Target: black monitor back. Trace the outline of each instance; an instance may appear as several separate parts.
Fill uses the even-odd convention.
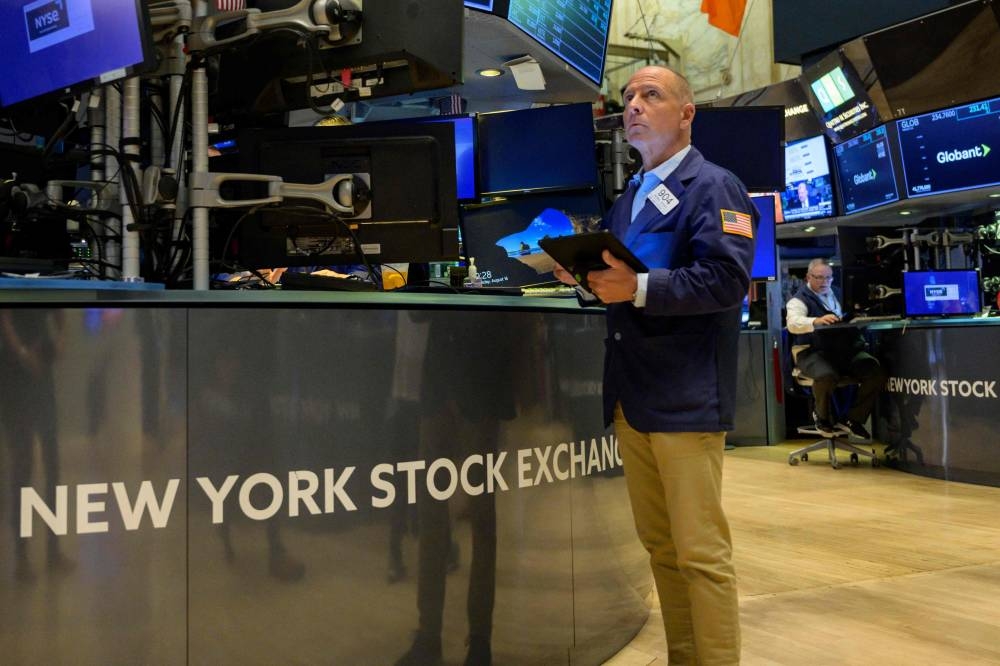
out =
[[[220,58],[215,93],[211,98],[211,108],[218,119],[246,117],[309,108],[314,103],[326,109],[335,96],[347,102],[449,87],[462,82],[464,6],[455,0],[386,1],[364,3],[360,43],[336,48],[310,48],[304,39],[284,31],[271,31],[247,46],[223,53]],[[265,0],[256,5],[266,12],[294,5],[296,0]],[[351,70],[351,88],[339,93],[334,80],[340,81],[343,70]]]
[[[318,205],[300,200],[286,200],[282,206],[268,207],[246,218],[232,236],[239,239],[238,245],[219,249],[244,267],[327,265],[359,262],[351,231],[371,262],[454,260],[458,257],[454,130],[450,123],[401,123],[388,125],[288,128],[242,132],[238,140],[240,172],[279,175],[287,183],[316,184],[340,173],[370,173],[371,217],[340,220],[325,214]],[[246,199],[261,194],[244,192]]]

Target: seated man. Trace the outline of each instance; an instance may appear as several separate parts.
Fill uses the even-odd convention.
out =
[[[857,379],[860,385],[843,424],[854,436],[869,440],[870,434],[864,426],[874,406],[875,400],[885,380],[884,373],[877,359],[866,352],[866,343],[857,328],[822,329],[840,321],[843,313],[839,302],[832,289],[832,269],[825,259],[817,258],[809,263],[805,282],[786,305],[786,325],[791,337],[793,359],[801,374],[813,380],[814,415],[817,429],[830,435],[836,431],[830,408],[831,398],[840,378],[846,375]]]

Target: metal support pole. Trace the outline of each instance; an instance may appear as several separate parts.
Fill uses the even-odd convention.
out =
[[[129,191],[121,187],[123,252],[122,281],[133,282],[141,281],[140,272],[139,232],[126,230],[134,220],[131,205],[142,205],[141,201],[133,202],[129,200]],[[138,156],[140,151],[138,145],[132,141],[140,137],[140,83],[138,77],[131,77],[123,82],[123,112],[122,139],[129,142],[121,148],[125,156]],[[137,182],[142,182],[137,163],[126,157],[121,170],[131,170]]]
[[[116,151],[120,149],[122,105],[121,95],[114,86],[105,86],[104,91],[105,129],[106,143],[109,148]],[[109,264],[110,277],[121,278],[121,242],[122,220],[115,218],[108,218],[108,237],[105,247],[106,260]],[[121,172],[120,163],[112,156],[106,156],[105,161],[105,173],[114,174],[105,194],[107,201],[114,202],[118,200],[120,190]]]
[[[203,65],[192,70],[191,87],[192,169],[191,177],[208,172],[208,109],[207,74]],[[192,238],[194,281],[192,286],[196,290],[209,290],[209,260],[208,207],[192,207]],[[207,16],[207,3],[203,0],[195,0],[193,4],[195,17]]]

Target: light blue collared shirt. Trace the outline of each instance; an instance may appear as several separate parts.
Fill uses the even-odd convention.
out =
[[[690,151],[692,145],[688,144],[668,159],[655,167],[650,171],[650,175],[655,175],[659,182],[663,181],[675,170]],[[649,273],[638,273],[637,278],[637,288],[633,304],[637,307],[644,307],[646,300]],[[633,202],[631,220],[634,221],[639,212],[645,204],[648,191],[640,199],[637,195]],[[633,177],[633,182],[641,182],[645,175],[642,171]]]

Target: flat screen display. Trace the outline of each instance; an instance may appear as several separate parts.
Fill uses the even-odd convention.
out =
[[[8,106],[49,93],[86,84],[101,84],[127,77],[151,65],[154,59],[150,41],[148,20],[143,0],[6,0],[0,4],[0,72],[0,106]]]
[[[785,141],[791,141],[814,136],[822,133],[823,129],[809,105],[806,94],[799,79],[795,78],[713,102],[711,107],[779,106],[783,108],[785,123]]]
[[[830,217],[833,215],[833,191],[825,137],[821,135],[790,143],[785,148],[785,180],[781,200],[784,221],[791,222]]]
[[[781,107],[698,107],[692,126],[692,143],[706,159],[733,172],[749,191],[774,191],[782,188],[784,174],[784,154],[782,148],[784,140],[784,113]]]
[[[995,95],[1000,89],[995,77],[982,75],[1000,60],[1000,25],[992,13],[989,2],[969,2],[864,36],[863,40],[894,118],[909,116]]]
[[[478,114],[477,118],[479,171],[482,195],[506,194],[545,189],[570,189],[596,186],[598,174],[596,158],[592,108],[590,104],[571,104],[513,111]]]
[[[777,258],[775,232],[777,207],[776,196],[772,194],[753,194],[751,199],[760,213],[759,223],[757,232],[754,261],[751,273],[751,279],[777,279]]]
[[[602,81],[611,16],[612,0],[509,0],[508,20],[554,53],[594,83],[600,85]]]
[[[897,121],[907,196],[916,197],[1000,184],[1000,97],[990,100],[942,110]]]
[[[814,112],[821,122],[828,137],[835,143],[844,141],[879,124],[879,117],[873,104],[854,68],[838,51],[834,51],[813,66],[803,72],[801,79]]]
[[[493,0],[485,0],[481,1],[471,0],[464,0],[464,5],[467,7],[488,12],[492,12],[493,8]]]
[[[599,228],[602,216],[599,197],[594,190],[575,194],[544,194],[463,206],[460,212],[464,252],[468,259],[474,259],[484,287],[521,287],[554,281],[552,260],[538,245],[539,238],[570,235]]]
[[[834,149],[839,179],[839,189],[843,214],[848,215],[896,201],[900,198],[893,164],[891,140],[885,124],[838,145]]]
[[[455,151],[456,161],[457,195],[459,200],[471,200],[477,197],[475,137],[476,135],[474,120],[471,116],[454,116],[452,117],[444,117],[428,118],[425,122],[449,122],[453,125],[455,132]]]
[[[903,273],[904,315],[908,317],[937,316],[970,316],[979,313],[981,308],[980,276],[977,270],[938,270],[936,271],[909,271]]]

